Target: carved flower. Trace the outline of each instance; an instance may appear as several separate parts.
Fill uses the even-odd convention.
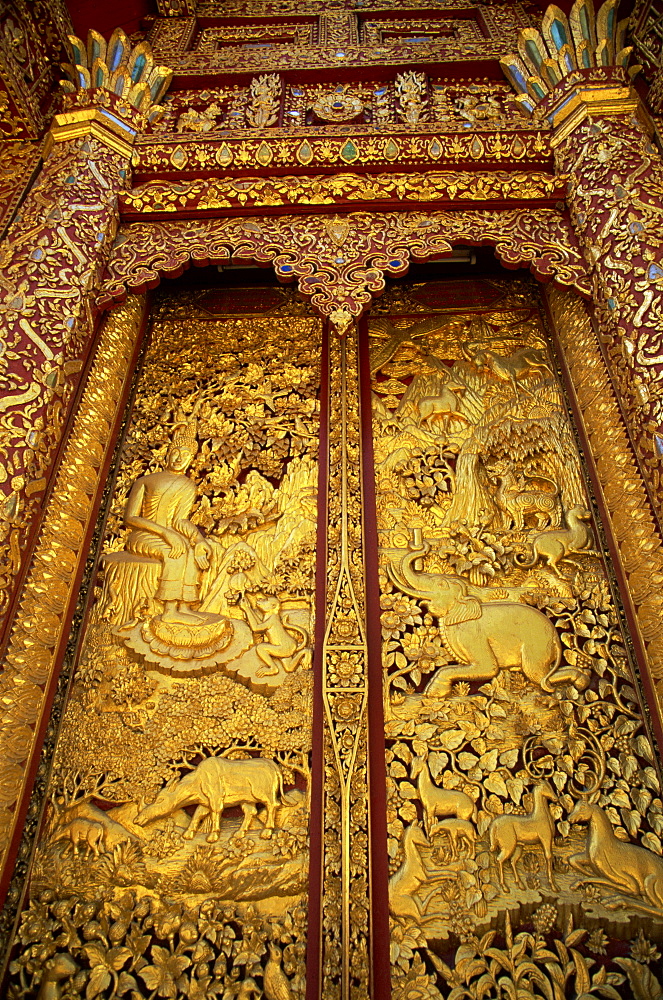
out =
[[[555,906],[551,904],[544,904],[536,910],[533,916],[533,924],[538,934],[542,936],[549,933],[555,925],[557,918],[557,910]]]
[[[421,611],[415,601],[400,595],[386,594],[381,597],[380,605],[384,612],[381,616],[382,632],[384,638],[397,638],[400,633],[404,631],[408,625],[420,625],[422,621]]]
[[[361,662],[359,653],[345,650],[330,654],[330,666],[331,668],[330,679],[333,683],[343,687],[351,687],[359,685],[361,681]]]
[[[586,945],[589,950],[596,954],[606,955],[606,946],[609,942],[609,939],[601,928],[597,928],[590,933],[587,939]]]
[[[159,997],[172,998],[177,997],[178,989],[176,983],[182,973],[191,963],[189,957],[173,955],[168,950],[157,945],[153,945],[151,949],[152,964],[140,970],[139,974],[149,990],[157,992]]]
[[[435,985],[434,977],[427,974],[422,959],[416,958],[410,971],[404,976],[400,976],[392,981],[392,1000],[439,1000],[440,993]]]
[[[339,614],[334,621],[332,630],[335,641],[342,642],[348,642],[355,639],[358,635],[358,626],[354,615],[349,615]]]
[[[38,942],[51,937],[51,932],[55,927],[55,923],[49,917],[47,906],[33,900],[30,903],[30,907],[28,913],[23,918],[19,934],[23,944],[28,944],[32,942]]]
[[[441,644],[439,638],[433,637],[438,629],[422,627],[418,629],[412,634],[404,634],[401,640],[403,651],[408,660],[414,662],[422,673],[428,673],[433,669],[443,665],[449,661],[445,649]]]
[[[643,963],[647,963],[657,961],[660,957],[660,953],[656,948],[644,935],[641,929],[631,945],[630,953],[632,958],[636,961]]]
[[[333,700],[333,714],[337,723],[347,728],[356,722],[359,714],[360,702],[360,696],[350,695],[336,695]]]

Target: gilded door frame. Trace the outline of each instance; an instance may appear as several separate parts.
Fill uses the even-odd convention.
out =
[[[104,474],[117,434],[130,379],[131,361],[139,348],[146,308],[144,299],[132,294],[104,319],[96,354],[68,434],[11,631],[7,670],[12,670],[17,698],[6,710],[2,784],[14,807],[12,825],[5,829],[3,883],[10,889],[1,927],[7,941],[22,894],[22,886],[39,818],[39,793],[43,787],[46,762],[42,759],[39,784],[30,803],[31,791],[79,587],[104,484]],[[574,287],[587,294],[585,267],[577,248],[562,243],[553,254],[540,212],[518,212],[519,240],[510,229],[515,213],[437,213],[435,238],[422,239],[418,225],[410,229],[416,236],[379,249],[399,251],[398,258],[381,259],[384,270],[405,274],[411,256],[421,259],[439,256],[460,240],[496,245],[502,262],[513,268],[528,263],[540,279],[554,278],[546,296],[594,479],[607,517],[605,521],[625,601],[656,735],[663,746],[660,702],[655,683],[663,674],[659,660],[647,661],[647,649],[653,655],[662,631],[658,593],[663,576],[663,544],[656,530],[643,477],[636,462],[590,313]],[[277,244],[275,231],[263,232],[262,246],[257,246],[242,220],[231,220],[238,230],[234,241],[224,223],[223,247],[199,249],[205,238],[199,224],[141,223],[141,240],[121,240],[109,270],[114,297],[124,293],[124,285],[138,289],[157,284],[161,274],[182,271],[192,257],[198,263],[237,260],[273,265],[281,278],[288,278],[288,260],[319,311],[331,319],[331,352],[337,354],[354,340],[354,319],[384,286],[384,274],[367,254],[356,259],[351,282],[316,266],[313,249],[296,258]],[[146,253],[146,237],[168,230],[177,236],[169,258],[155,241],[152,255]],[[346,457],[345,476],[361,483],[361,458],[358,437]],[[96,464],[84,464],[86,434],[95,436],[103,458]],[[20,723],[22,707],[28,706],[39,721],[33,733]],[[58,605],[53,608],[51,569],[56,562],[60,565]],[[313,233],[318,222],[299,216],[297,225]],[[109,377],[123,387],[111,401],[107,389]],[[337,406],[345,407],[347,387],[338,386]],[[362,425],[357,397],[355,407],[357,433]],[[370,233],[379,226],[380,217],[370,217]],[[72,552],[62,570],[62,553]],[[330,478],[329,495],[336,487]],[[20,861],[12,877],[15,858]],[[275,219],[275,230],[284,220]]]

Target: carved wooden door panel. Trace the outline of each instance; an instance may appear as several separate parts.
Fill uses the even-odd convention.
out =
[[[66,982],[70,996],[213,996],[304,995],[311,732],[312,664],[318,471],[321,321],[291,295],[260,289],[234,291],[228,304],[220,293],[167,295],[156,304],[103,531],[97,573],[81,631],[78,660],[53,761],[38,849],[31,869],[29,906],[19,929],[21,948],[10,975],[17,995],[28,995],[35,982]]]
[[[12,997],[202,997],[335,1000],[489,997],[655,997],[663,935],[663,816],[658,767],[630,639],[588,475],[537,285],[521,279],[395,283],[362,322],[339,339],[294,295],[275,291],[172,292],[157,299],[101,526],[97,562],[83,619],[76,624],[77,664],[61,723],[9,974]]]
[[[535,283],[516,280],[410,286],[384,299],[369,318],[384,690],[392,995],[421,997],[650,996],[659,991],[663,869],[661,842],[663,817],[657,761],[637,680],[638,672],[600,522]]]

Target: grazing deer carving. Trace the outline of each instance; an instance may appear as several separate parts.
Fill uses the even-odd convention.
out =
[[[451,873],[431,879],[424,867],[418,848],[429,846],[429,842],[418,820],[405,827],[403,844],[404,859],[401,865],[391,877],[389,883],[389,908],[393,917],[414,918],[417,922],[421,922],[429,901],[438,890],[440,883],[446,880],[455,879],[456,875]],[[426,883],[431,883],[433,887],[428,893],[422,903],[416,897],[419,888]]]
[[[413,758],[411,769],[411,778],[418,778],[417,787],[424,811],[424,825],[427,835],[430,836],[434,821],[438,817],[452,816],[467,821],[471,819],[475,810],[475,805],[472,799],[463,792],[441,788],[432,781],[429,768],[424,756]]]

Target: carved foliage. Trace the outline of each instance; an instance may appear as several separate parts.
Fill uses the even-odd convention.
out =
[[[327,315],[342,305],[357,317],[385,287],[384,274],[403,274],[411,258],[422,259],[450,252],[454,243],[494,243],[500,260],[509,267],[528,265],[538,276],[587,290],[581,254],[563,216],[552,209],[530,211],[388,214],[381,215],[351,214],[340,222],[322,217],[237,220],[201,220],[163,224],[132,223],[122,227],[99,304],[106,305],[123,296],[127,287],[138,291],[157,283],[161,274],[178,274],[193,260],[200,263],[247,259],[272,264],[282,281],[299,278],[299,289],[322,315]]]
[[[0,507],[3,587],[1,608],[4,612],[12,578],[20,565],[20,550],[29,538],[28,528],[44,489],[54,447],[58,443],[93,323],[92,295],[99,282],[115,232],[117,217],[117,193],[123,183],[121,158],[96,139],[90,138],[55,145],[2,245],[3,280],[0,319],[6,349],[2,361],[8,390],[1,403],[0,425],[3,429],[1,503]]]

